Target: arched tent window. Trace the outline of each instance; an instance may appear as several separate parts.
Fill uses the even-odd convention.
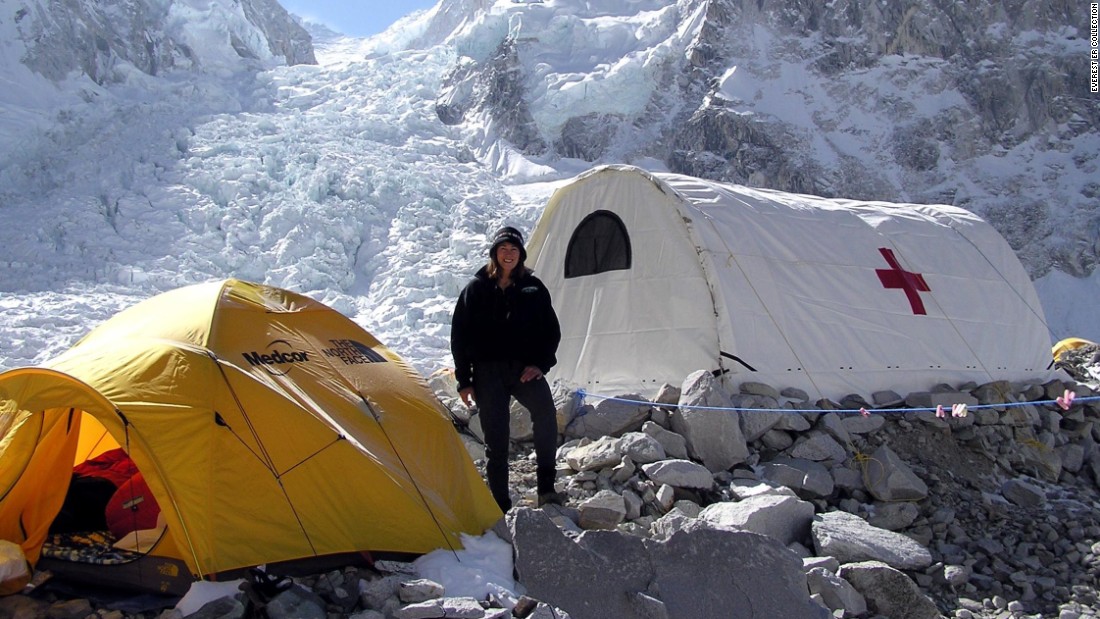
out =
[[[570,238],[565,259],[564,271],[565,279],[595,274],[613,270],[625,270],[631,267],[632,256],[630,240],[625,226],[620,218],[612,212],[600,210],[588,215],[577,227]]]

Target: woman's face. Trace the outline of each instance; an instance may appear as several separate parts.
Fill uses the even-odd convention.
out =
[[[519,264],[521,257],[521,249],[516,245],[509,242],[503,242],[497,248],[495,254],[495,258],[498,265],[505,273],[509,273]]]

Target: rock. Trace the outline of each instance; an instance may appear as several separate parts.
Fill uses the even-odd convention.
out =
[[[627,510],[623,496],[607,490],[603,490],[580,504],[578,508],[580,515],[579,525],[585,530],[599,529],[613,529],[624,520]]]
[[[935,603],[922,593],[916,584],[901,572],[881,562],[872,561],[843,564],[839,571],[839,576],[850,583],[864,598],[870,611],[892,619],[941,619],[941,615]]]
[[[892,503],[875,503],[866,521],[872,526],[892,531],[897,531],[905,529],[912,525],[921,512],[914,502],[894,502]]]
[[[879,501],[907,501],[922,500],[928,496],[928,487],[896,454],[889,446],[884,445],[876,450],[865,465],[865,479],[868,491]]]
[[[788,450],[788,455],[793,458],[820,462],[824,461],[841,462],[847,458],[847,453],[844,447],[831,436],[824,432],[811,431],[795,441],[794,445]]]
[[[829,512],[815,517],[810,528],[816,554],[833,556],[842,563],[866,561],[879,561],[897,569],[923,569],[933,564],[930,551],[906,536],[872,526],[860,517],[843,512]]]
[[[636,394],[627,394],[598,401],[588,413],[573,420],[567,429],[567,436],[584,437],[595,439],[608,436],[617,437],[623,433],[640,429],[652,409],[652,405]]]
[[[515,555],[515,569],[529,596],[565,610],[574,619],[603,619],[607,617],[631,617],[635,610],[631,597],[633,593],[646,591],[653,574],[649,553],[641,539],[609,531],[587,531],[574,540],[569,538],[540,510],[516,508],[510,526]]]
[[[681,488],[689,488],[706,490],[712,488],[714,484],[713,478],[709,470],[702,466],[688,460],[680,460],[670,459],[644,465],[641,468],[646,475],[655,482]]]
[[[809,600],[807,584],[800,559],[775,540],[754,533],[699,529],[674,533],[666,542],[646,542],[655,572],[654,582],[671,619],[696,619],[715,616],[716,609],[723,609],[721,615],[729,617],[770,617],[790,619],[823,619],[828,615]],[[599,617],[627,616],[608,613]]]
[[[841,610],[846,617],[863,616],[867,611],[867,603],[863,596],[848,581],[821,567],[809,569],[807,575],[807,581],[810,592],[821,596],[822,601],[827,608],[834,611]]]
[[[187,615],[188,619],[237,619],[245,617],[246,609],[242,600],[235,597],[224,597],[207,602],[194,613]],[[64,615],[52,612],[47,616],[51,619],[64,619]],[[86,618],[88,613],[77,615],[82,619]],[[26,619],[31,619],[29,615]]]
[[[621,462],[623,442],[619,437],[602,436],[590,443],[578,446],[569,451],[566,457],[566,461],[573,470],[580,471],[600,470],[606,467],[613,466]]]
[[[462,598],[438,598],[407,605],[393,613],[394,619],[486,619],[486,612],[478,601],[472,598],[464,597]],[[493,616],[500,616],[499,612]]]
[[[642,432],[627,432],[622,435],[621,440],[622,453],[636,463],[644,464],[666,459],[666,452],[661,443],[655,438]]]
[[[665,452],[667,457],[675,459],[688,459],[687,443],[684,437],[674,432],[670,431],[651,421],[647,421],[642,428],[642,432],[652,437],[660,443]]]
[[[314,592],[299,585],[294,585],[277,595],[266,603],[264,610],[269,619],[327,619],[326,608],[324,600]]]
[[[444,597],[445,591],[443,585],[433,581],[425,579],[415,579],[417,580],[406,581],[401,583],[398,589],[398,598],[405,603],[417,603]]]
[[[1014,504],[1026,508],[1035,507],[1039,507],[1045,504],[1047,499],[1045,493],[1037,486],[1019,479],[1011,479],[1002,484],[1001,491],[1005,498]]]
[[[697,520],[716,528],[750,531],[771,537],[785,546],[807,538],[815,510],[811,503],[789,496],[767,495],[758,495],[736,502],[725,502],[713,504],[702,509]]]
[[[833,479],[827,468],[820,463],[802,459],[790,458],[783,457],[757,467],[761,479],[790,488],[800,497],[811,500],[830,496],[834,489]]]
[[[671,429],[685,437],[690,455],[698,460],[712,472],[726,470],[748,458],[749,453],[747,444],[741,429],[739,412],[731,410],[714,410],[715,407],[730,407],[729,397],[721,392],[719,383],[709,371],[698,371],[685,378],[678,409],[670,416]]]

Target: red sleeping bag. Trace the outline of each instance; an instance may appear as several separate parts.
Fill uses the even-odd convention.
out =
[[[136,530],[156,528],[160,509],[141,473],[138,472],[120,485],[108,503],[105,512],[107,525],[114,536],[119,539]]]

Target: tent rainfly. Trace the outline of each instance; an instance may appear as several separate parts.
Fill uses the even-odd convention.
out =
[[[1051,338],[1034,286],[1004,237],[978,216],[956,207],[829,199],[719,183],[675,174],[652,173],[630,166],[601,166],[578,176],[554,191],[528,242],[529,262],[552,293],[563,330],[558,363],[550,377],[606,397],[628,393],[651,395],[666,383],[678,386],[694,370],[720,372],[733,388],[748,380],[804,390],[812,398],[833,398],[892,389],[902,394],[929,389],[939,382],[1050,379]]]
[[[445,410],[414,370],[362,328],[324,304],[289,291],[232,279],[186,287],[147,299],[98,326],[64,354],[39,367],[16,368],[0,374],[0,538],[20,545],[30,565],[95,582],[180,594],[196,579],[215,578],[263,564],[290,568],[297,562],[362,558],[364,553],[409,555],[462,547],[460,533],[481,534],[501,516]],[[120,447],[139,472],[159,507],[162,527],[134,532],[128,554],[111,547],[106,561],[93,552],[74,562],[50,554],[54,525],[67,498],[75,466]]]

